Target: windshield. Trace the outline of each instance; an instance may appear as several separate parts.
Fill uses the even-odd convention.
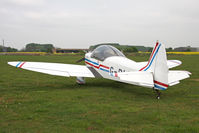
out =
[[[98,47],[92,52],[92,53],[91,57],[94,58],[95,58],[102,61],[106,59],[107,57],[116,56],[120,56],[125,57],[122,52],[119,51],[119,50],[112,46],[108,45],[102,45]]]

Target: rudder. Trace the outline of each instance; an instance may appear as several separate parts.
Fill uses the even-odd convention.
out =
[[[154,89],[160,90],[164,90],[167,89],[168,85],[168,72],[167,59],[165,47],[164,45],[158,42],[157,42],[152,52],[148,62],[146,66],[140,69],[140,71],[148,71],[153,73],[154,85]]]

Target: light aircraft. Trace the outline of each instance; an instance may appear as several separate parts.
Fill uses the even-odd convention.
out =
[[[168,69],[181,65],[181,61],[177,60],[167,60],[166,54],[165,47],[162,43],[157,42],[154,48],[148,61],[142,62],[136,62],[127,58],[124,54],[114,47],[109,45],[103,45],[99,46],[91,52],[86,53],[84,58],[79,60],[79,62],[84,60],[86,65],[63,64],[59,63],[32,62],[16,61],[8,62],[8,64],[14,66],[18,68],[22,68],[28,70],[54,75],[68,77],[72,76],[77,77],[76,83],[80,84],[85,84],[85,77],[96,78],[104,78],[126,83],[145,87],[152,88],[157,92],[157,98],[160,98],[160,90],[164,90],[168,88],[168,86],[172,86],[178,84],[180,80],[190,77],[190,72],[187,71],[171,70]]]

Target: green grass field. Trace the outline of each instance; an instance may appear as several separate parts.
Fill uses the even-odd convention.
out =
[[[20,69],[7,65],[7,61],[17,61],[21,60],[26,61],[56,62],[73,64],[82,56],[34,56],[0,55],[0,133],[54,133],[58,132],[77,133],[85,132],[116,133],[134,132],[153,133],[185,133],[195,133],[199,132],[199,55],[172,55],[168,56],[168,59],[176,59],[180,60],[184,63],[175,69],[191,71],[192,75],[191,78],[184,80],[176,86],[170,87],[166,91],[162,91],[161,100],[154,99],[156,95],[152,89],[126,84],[104,79],[98,79],[86,78],[87,85],[77,85],[74,78],[68,78],[48,75]],[[147,61],[150,55],[140,55],[128,57],[136,61]]]

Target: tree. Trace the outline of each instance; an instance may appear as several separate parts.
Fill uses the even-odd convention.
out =
[[[149,48],[147,52],[152,52],[153,48]]]
[[[188,48],[187,47],[186,52],[190,52],[191,50],[192,49]]]
[[[0,46],[0,52],[17,52],[18,50],[14,48],[8,47]]]
[[[30,52],[47,52],[52,53],[52,49],[55,47],[51,44],[40,44],[34,43],[30,43],[26,45],[25,50],[25,51]]]
[[[173,51],[173,48],[170,47],[165,49],[167,50],[165,51],[169,52]]]
[[[130,46],[125,48],[124,48],[123,52],[129,53],[132,52],[137,52],[139,51],[135,48],[137,47]]]

